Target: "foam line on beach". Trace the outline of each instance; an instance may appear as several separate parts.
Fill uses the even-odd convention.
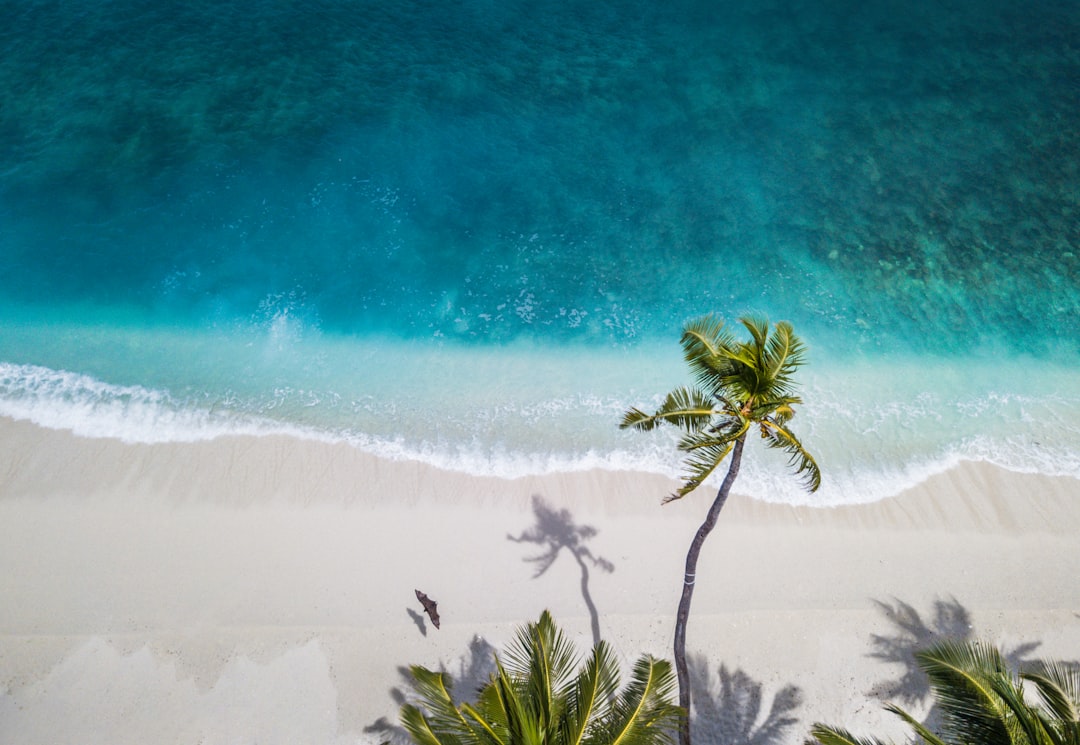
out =
[[[670,476],[633,469],[598,468],[533,474],[511,478],[456,472],[416,460],[382,458],[342,442],[328,442],[284,436],[224,436],[214,440],[185,443],[131,444],[105,438],[91,439],[0,417],[0,445],[15,465],[0,477],[0,495],[32,497],[45,493],[118,501],[133,506],[156,502],[218,506],[252,506],[276,504],[378,506],[390,499],[408,504],[434,503],[454,505],[476,501],[516,509],[527,503],[532,494],[541,493],[579,509],[612,511],[639,510],[652,511],[679,483]],[[1034,483],[1047,497],[1064,503],[1079,481],[1073,477],[1018,473],[976,461],[959,461],[950,468],[931,475],[892,496],[869,503],[800,505],[763,499],[753,480],[740,478],[734,491],[744,498],[732,511],[765,510],[774,519],[812,520],[814,515],[848,513],[885,524],[931,527],[943,512],[972,516],[967,528],[981,528],[994,521],[977,504],[1008,506],[1006,525],[1024,524],[1022,491]],[[1030,524],[1039,530],[1070,530],[1070,523],[1053,520]],[[896,514],[897,504],[907,505],[916,497],[924,507]],[[709,498],[713,489],[706,487],[691,498],[698,503]],[[945,503],[935,495],[943,490],[951,496]],[[656,514],[663,515],[679,512],[670,507]]]
[[[437,385],[421,374],[403,389],[381,378],[339,381],[320,391],[263,382],[244,395],[221,383],[173,388],[111,383],[93,375],[29,364],[0,363],[0,415],[89,438],[115,439],[132,444],[191,443],[235,436],[284,437],[349,446],[390,461],[418,461],[455,473],[511,478],[593,470],[635,470],[676,478],[681,470],[674,431],[648,436],[618,430],[617,423],[628,406],[654,406],[670,384],[656,369],[644,375],[650,394],[642,396],[624,371],[601,383],[589,377],[594,370],[619,370],[627,360],[569,354],[554,361],[536,353],[455,350],[441,363],[458,370],[474,360],[477,374],[449,385]],[[752,492],[776,502],[833,505],[883,500],[967,461],[984,462],[1018,472],[1080,477],[1080,432],[1068,414],[1080,408],[1076,379],[1067,369],[1047,364],[943,364],[932,370],[909,361],[816,370],[808,374],[797,423],[802,441],[815,455],[826,477],[820,493],[806,496],[780,459],[750,447],[741,478]],[[394,345],[377,354],[405,362],[406,369],[432,369],[424,350]],[[500,371],[498,388],[486,386],[487,374],[502,370],[511,363],[522,390],[508,389]],[[552,377],[576,369],[580,375],[555,384]],[[926,375],[941,381],[941,390],[926,390]],[[351,347],[332,347],[342,353],[364,355]]]

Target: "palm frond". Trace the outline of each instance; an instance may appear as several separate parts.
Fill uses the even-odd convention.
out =
[[[902,718],[922,743],[937,745],[1080,745],[1080,725],[1076,692],[1080,685],[1080,669],[1057,662],[1044,662],[1017,677],[1010,672],[1002,655],[996,647],[981,642],[944,641],[916,654],[918,665],[930,678],[933,695],[940,712],[940,734],[936,734],[898,706],[888,705],[886,709]],[[859,740],[846,731],[817,725],[811,730],[821,745],[878,745],[874,740]],[[1039,689],[1044,707],[1032,704],[1023,687],[1023,682],[1033,682]]]
[[[738,346],[734,336],[726,329],[724,321],[711,314],[687,323],[684,327],[681,342],[684,352],[684,358],[697,382],[703,388],[712,392],[721,391],[724,386],[723,380],[731,373],[731,364],[727,354]]]
[[[497,672],[492,681],[492,685],[506,715],[506,742],[512,745],[545,745],[547,724],[543,710],[546,702],[535,700],[533,688],[518,686],[519,681],[512,678],[496,659]]]
[[[721,405],[721,412],[726,415],[731,416],[739,416],[740,414],[741,407],[736,405],[730,398],[731,397],[718,393],[713,393],[714,397]]]
[[[470,745],[469,741],[461,737],[458,732],[439,729],[438,731],[434,730],[428,720],[419,708],[411,704],[406,704],[401,707],[400,721],[416,745]]]
[[[709,314],[687,322],[684,326],[681,342],[687,362],[699,358],[715,357],[724,348],[733,346],[734,338],[726,328],[725,321],[714,314]]]
[[[761,368],[761,359],[754,344],[747,342],[734,344],[731,348],[721,350],[720,354],[728,363],[727,374],[723,381],[724,387],[735,390],[744,390],[752,394],[756,388],[757,375]]]
[[[549,612],[543,611],[538,622],[528,624],[520,630],[506,652],[508,680],[512,678],[522,681],[525,687],[525,697],[539,707],[543,721],[554,722],[561,714],[559,708],[563,699],[561,691],[572,671],[576,661],[574,647],[556,626]]]
[[[885,741],[874,738],[863,738],[857,737],[847,730],[828,726],[818,723],[811,728],[811,736],[821,745],[886,745]],[[807,745],[812,745],[812,741],[808,741]]]
[[[757,398],[749,409],[748,417],[756,421],[768,418],[775,420],[783,424],[793,418],[795,413],[794,406],[803,404],[801,397],[790,395]]]
[[[730,372],[723,380],[723,386],[734,398],[743,403],[752,401],[769,391],[765,376],[765,365],[763,357],[764,348],[768,335],[768,322],[762,319],[747,316],[738,319],[751,335],[750,341],[739,342],[726,351],[725,355],[730,364]]]
[[[906,711],[898,706],[891,704],[885,706],[886,710],[898,716],[906,722],[927,745],[946,745],[946,743],[932,732],[923,724],[912,716]]]
[[[1039,710],[1028,705],[1024,698],[1023,688],[1008,674],[998,673],[989,676],[988,680],[993,690],[1004,704],[1011,715],[1006,720],[1006,726],[1012,731],[1021,731],[1030,745],[1065,745],[1057,731],[1053,729]],[[1011,743],[1020,741],[1019,737],[1013,737]]]
[[[415,706],[402,707],[402,723],[411,734],[418,738],[417,743],[438,731],[440,738],[458,739],[465,742],[469,741],[471,734],[471,728],[453,701],[449,677],[444,673],[435,672],[421,666],[411,666],[410,670],[414,688],[427,712],[426,716]]]
[[[655,414],[649,414],[636,407],[631,407],[624,415],[619,425],[620,429],[634,428],[643,431],[650,431],[660,424],[660,421]]]
[[[593,649],[592,654],[570,689],[564,722],[562,745],[581,745],[587,734],[590,726],[595,724],[603,715],[619,688],[618,663],[609,646],[601,640]]]
[[[607,723],[604,741],[610,745],[649,745],[674,742],[681,709],[670,701],[677,682],[669,662],[645,656],[635,663],[629,683],[613,707],[610,719]]]
[[[779,422],[766,419],[760,422],[762,434],[770,448],[779,449],[789,454],[789,466],[795,469],[796,475],[801,477],[805,487],[811,493],[817,491],[821,484],[821,475],[820,470],[813,457],[802,445],[795,435]]]
[[[764,377],[768,380],[773,391],[782,394],[790,392],[793,388],[792,374],[804,363],[805,348],[801,340],[796,336],[790,323],[786,322],[778,322],[763,349]]]
[[[1021,678],[1032,682],[1035,686],[1040,698],[1048,710],[1061,721],[1076,723],[1080,722],[1080,667],[1067,665],[1054,661],[1044,661],[1031,671],[1021,673]]]
[[[696,431],[708,424],[714,412],[712,399],[703,392],[695,388],[681,387],[670,392],[656,412],[649,415],[634,407],[628,410],[620,424],[620,428],[633,428],[643,431],[649,431],[664,423],[672,424],[688,431]]]
[[[749,425],[749,420],[737,415],[725,416],[721,418],[709,429],[707,434],[719,439],[736,440],[740,434],[748,429]],[[684,444],[687,438],[685,436],[680,442],[679,450],[689,451],[695,449]]]
[[[747,330],[750,334],[753,340],[753,346],[764,351],[769,335],[769,322],[763,318],[752,315],[740,317],[739,321]]]
[[[463,703],[458,709],[452,702],[449,677],[418,666],[412,669],[413,686],[420,704],[408,703],[401,708],[401,719],[415,745],[614,745],[672,745],[675,725],[682,710],[673,702],[674,677],[669,663],[642,656],[634,666],[632,682],[619,694],[619,663],[608,645],[598,641],[586,663],[566,685],[558,686],[559,670],[573,660],[573,651],[568,649],[563,635],[545,610],[539,621],[521,629],[505,664],[495,655],[495,672],[481,689],[475,704]],[[538,686],[532,683],[537,679],[549,681]],[[524,651],[525,646],[535,647],[535,651]],[[555,700],[547,699],[551,691]]]
[[[680,499],[696,489],[706,480],[727,457],[737,440],[746,433],[749,423],[741,420],[734,420],[740,425],[736,429],[728,428],[716,433],[711,432],[693,433],[684,436],[678,445],[679,449],[689,454],[683,464],[683,485],[674,493],[663,500],[664,504]]]
[[[496,678],[494,676],[480,689],[475,705],[464,704],[461,708],[463,714],[475,722],[474,731],[478,729],[484,731],[493,742],[506,743],[510,742],[511,724],[511,709],[517,707],[516,703],[507,700],[503,693],[506,689],[505,685],[496,685]],[[510,691],[512,696],[517,697],[517,692]],[[499,674],[505,674],[505,670],[499,669]]]
[[[769,407],[770,411],[766,416],[780,426],[785,426],[795,416],[795,411],[792,405],[785,403],[786,404],[773,405]]]
[[[715,425],[704,431],[691,432],[681,437],[676,447],[682,452],[691,453],[716,444],[734,443],[740,436],[749,430],[751,422],[741,417],[735,416],[733,417],[722,417]]]
[[[916,660],[927,675],[942,713],[943,722],[963,740],[991,745],[1011,743],[1005,705],[994,691],[989,677],[1008,673],[999,651],[992,646],[977,641],[965,643],[946,640],[916,654]]]

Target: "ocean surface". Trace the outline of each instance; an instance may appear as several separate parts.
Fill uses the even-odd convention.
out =
[[[677,341],[684,321],[708,313],[789,319],[810,347],[794,429],[823,468],[822,491],[806,496],[775,455],[751,447],[739,487],[765,500],[833,504],[881,499],[967,458],[1022,471],[1080,476],[1080,4],[1072,0],[817,0],[624,0],[182,2],[0,0],[0,407],[0,415],[91,436],[160,443],[277,432],[349,443],[384,456],[503,476],[594,467],[680,472],[672,437],[618,431],[626,407],[655,405],[669,388],[687,382]]]

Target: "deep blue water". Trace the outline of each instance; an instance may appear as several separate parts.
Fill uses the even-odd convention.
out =
[[[833,479],[827,502],[876,498],[960,458],[982,458],[1017,468],[1080,475],[1080,26],[1080,3],[1047,1],[675,2],[194,2],[0,2],[0,341],[0,413],[92,434],[142,440],[195,438],[244,429],[302,428],[313,436],[346,437],[364,447],[466,469],[507,474],[597,464],[676,464],[671,451],[612,430],[620,412],[682,382],[676,341],[683,320],[710,311],[731,317],[751,311],[791,320],[812,346],[801,432]]]

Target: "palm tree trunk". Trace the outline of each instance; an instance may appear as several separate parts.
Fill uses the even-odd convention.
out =
[[[679,745],[690,745],[690,717],[691,695],[689,676],[687,667],[685,643],[687,626],[696,577],[696,567],[701,549],[706,538],[715,526],[719,514],[727,500],[732,486],[739,471],[745,439],[745,433],[735,443],[728,472],[708,513],[705,520],[699,528],[690,546],[686,559],[684,583],[677,613],[674,644],[674,654],[679,690],[679,703],[684,711],[684,717],[680,724],[679,733]]]

